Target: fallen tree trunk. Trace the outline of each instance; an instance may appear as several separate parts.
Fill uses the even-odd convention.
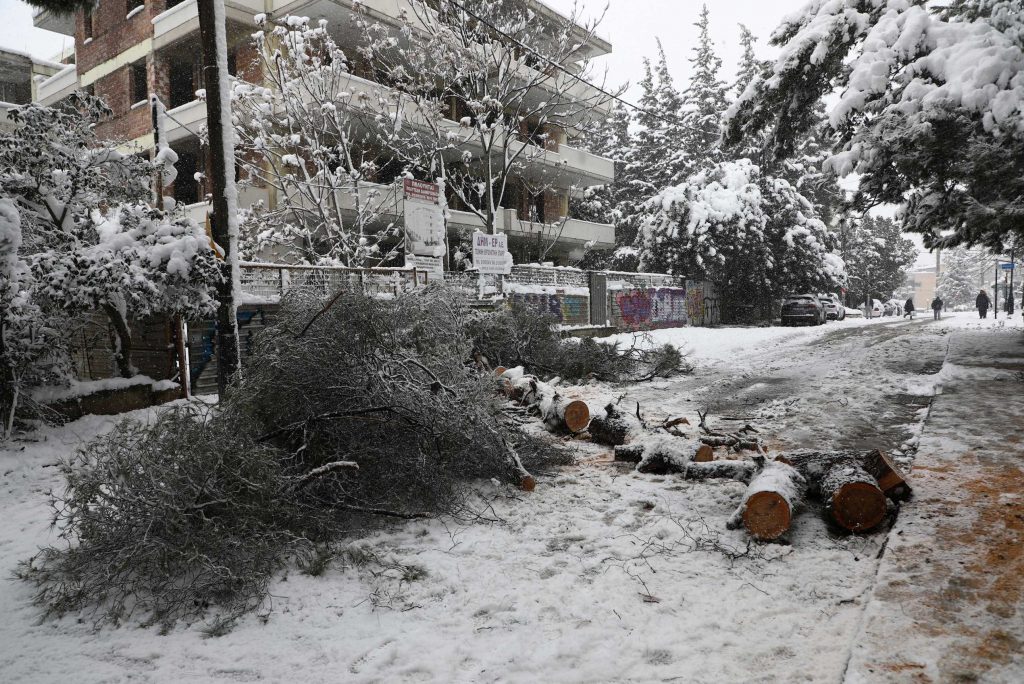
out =
[[[700,438],[703,443],[712,447],[729,447],[738,450],[745,450],[756,451],[760,445],[759,440],[745,438],[738,435],[726,435],[722,436],[714,435],[703,435]]]
[[[588,429],[593,441],[597,443],[612,446],[618,446],[627,444],[643,435],[646,428],[637,416],[620,410],[616,404],[610,402],[605,408],[605,415],[596,415],[591,420]]]
[[[820,495],[826,511],[837,524],[853,533],[872,529],[882,521],[886,512],[886,496],[879,487],[874,477],[855,459],[848,459],[833,464],[825,473],[819,485]]]
[[[779,459],[794,466],[811,482],[815,484],[820,483],[827,471],[837,464],[852,461],[864,468],[877,482],[879,487],[889,498],[899,501],[908,499],[913,491],[901,471],[892,462],[886,453],[879,450],[867,451],[846,450],[828,451],[803,450],[789,453]]]
[[[757,472],[757,466],[753,461],[724,460],[705,462],[699,462],[691,462],[683,473],[685,479],[701,481],[709,479],[732,479],[745,483],[749,483]]]
[[[590,421],[589,408],[585,402],[578,400],[571,400],[564,397],[556,390],[557,379],[546,383],[533,376],[523,374],[521,366],[505,371],[501,376],[503,383],[502,392],[511,399],[537,410],[548,429],[553,430],[564,429],[576,434],[587,428]]]
[[[772,461],[765,463],[763,459],[758,459],[763,465],[751,480],[739,506],[726,525],[730,529],[735,529],[742,525],[756,539],[768,541],[777,539],[790,528],[794,512],[802,505],[806,489],[806,480],[794,467],[779,461]]]
[[[636,443],[615,447],[615,460],[637,463],[636,471],[643,473],[652,474],[680,473],[685,472],[687,466],[698,458],[705,458],[709,455],[698,441],[685,441],[666,435],[653,434]]]

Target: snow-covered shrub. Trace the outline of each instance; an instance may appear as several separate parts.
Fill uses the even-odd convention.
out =
[[[0,132],[0,195],[18,215],[20,228],[19,259],[30,268],[34,286],[20,291],[30,293],[32,303],[48,313],[66,315],[97,309],[107,314],[113,329],[114,354],[121,376],[132,375],[130,319],[156,312],[204,312],[213,304],[210,293],[216,274],[212,251],[202,229],[186,218],[171,219],[144,206],[151,196],[152,164],[140,156],[121,153],[115,141],[99,140],[94,128],[111,112],[102,101],[92,96],[74,95],[57,107],[29,105],[8,110],[13,129]]]
[[[588,338],[562,338],[554,316],[542,314],[520,303],[513,303],[497,312],[477,314],[468,324],[475,351],[485,357],[492,366],[513,367],[523,365],[529,372],[545,377],[558,377],[570,381],[593,379],[614,382],[634,381],[654,377],[665,377],[690,370],[679,349],[668,344],[648,350],[649,345],[635,345],[628,349],[622,346]]]

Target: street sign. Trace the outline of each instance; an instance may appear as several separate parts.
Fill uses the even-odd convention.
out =
[[[507,248],[507,234],[496,234],[492,235],[479,232],[475,232],[473,238],[473,264],[480,274],[507,274],[511,273],[512,260]]]
[[[1004,270],[1014,270],[1015,266],[1015,264],[1011,262],[1000,263],[1000,268]]]

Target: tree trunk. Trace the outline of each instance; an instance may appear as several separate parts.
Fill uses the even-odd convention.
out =
[[[739,506],[727,524],[730,529],[736,529],[742,524],[755,539],[768,541],[777,539],[790,528],[793,514],[802,504],[806,489],[806,481],[796,469],[780,461],[771,461],[766,464],[751,480]]]
[[[853,532],[867,531],[878,525],[884,518],[886,511],[886,496],[878,486],[875,479],[857,460],[849,459],[835,462],[826,472],[819,485],[820,494],[826,511],[835,522],[843,528]]]
[[[586,429],[590,420],[589,408],[585,402],[578,400],[569,400],[559,394],[554,386],[557,380],[546,383],[533,376],[523,374],[521,366],[505,371],[501,377],[502,386],[501,391],[511,399],[521,404],[535,408],[539,412],[547,427],[551,430],[564,429],[576,434]]]
[[[135,373],[131,358],[132,350],[132,337],[130,328],[127,321],[118,308],[109,304],[104,304],[103,309],[110,321],[114,329],[115,339],[114,357],[119,376],[123,378],[132,378]]]
[[[225,26],[218,26],[218,12],[213,3],[219,3],[223,15],[223,0],[197,0],[200,35],[206,91],[207,121],[209,130],[213,213],[211,219],[213,238],[224,253],[221,271],[223,276],[217,286],[218,309],[217,314],[217,372],[218,394],[223,398],[232,377],[238,369],[239,359],[234,293],[234,270],[232,265],[238,256],[232,253],[232,240],[229,217],[228,184],[233,182],[234,168],[229,182],[225,145],[226,135],[231,124],[229,113],[224,111],[221,89],[221,66],[218,30],[227,31]],[[227,57],[223,55],[225,65]]]

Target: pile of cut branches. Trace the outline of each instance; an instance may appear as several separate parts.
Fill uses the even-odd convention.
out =
[[[636,382],[691,372],[692,367],[678,348],[669,344],[654,347],[644,335],[637,335],[629,347],[617,342],[610,342],[588,338],[562,338],[554,316],[538,313],[534,310],[514,302],[496,312],[479,314],[469,323],[476,356],[489,366],[510,368],[520,366],[543,378],[558,377],[565,381],[596,380],[610,382]]]
[[[53,497],[54,521],[65,543],[45,549],[21,565],[19,576],[37,585],[37,601],[52,615],[91,608],[96,619],[118,622],[136,610],[162,626],[197,617],[212,608],[229,621],[264,604],[270,579],[293,559],[312,557],[322,548],[381,519],[421,517],[463,509],[475,478],[494,478],[519,485],[531,480],[528,469],[567,462],[568,454],[525,434],[502,410],[491,375],[481,376],[473,362],[466,307],[441,288],[388,300],[345,294],[329,300],[300,291],[283,300],[277,321],[256,338],[248,364],[223,404],[210,408],[197,403],[166,411],[149,425],[129,419],[61,464],[67,489]]]

